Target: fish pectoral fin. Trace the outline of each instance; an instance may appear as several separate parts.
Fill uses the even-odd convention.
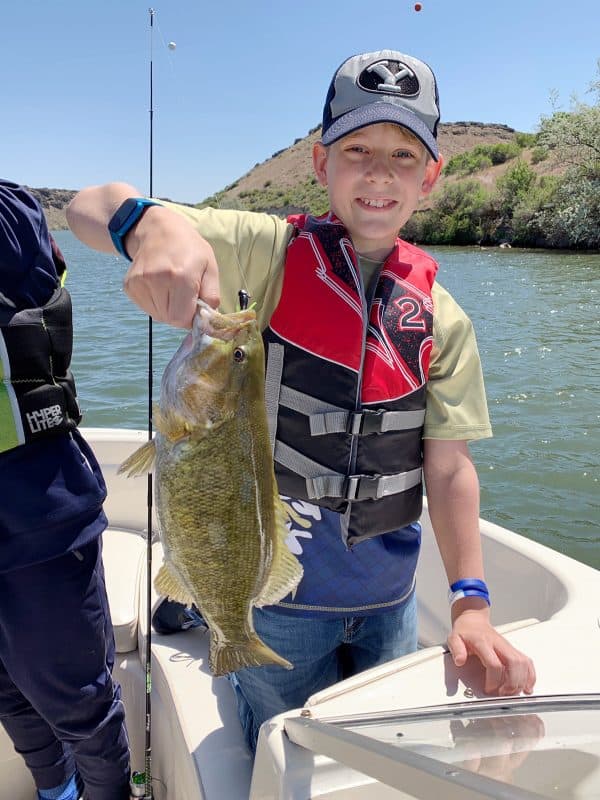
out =
[[[190,593],[182,584],[178,575],[165,563],[160,568],[155,579],[154,584],[157,592],[187,606],[191,606],[194,601]]]
[[[260,607],[276,603],[288,594],[294,591],[303,576],[303,569],[299,561],[290,551],[285,541],[289,531],[286,524],[288,515],[278,495],[275,503],[276,511],[276,520],[277,534],[275,538],[272,563],[268,579],[260,594],[254,603],[255,607]]]
[[[155,459],[156,449],[154,439],[147,442],[139,448],[120,465],[117,472],[118,474],[127,473],[127,477],[131,477],[146,474],[152,471]]]

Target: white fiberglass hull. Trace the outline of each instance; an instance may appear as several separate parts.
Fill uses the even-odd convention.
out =
[[[316,756],[290,741],[283,728],[287,717],[299,718],[298,709],[263,726],[255,767],[244,745],[229,681],[211,676],[206,663],[208,638],[202,628],[169,636],[152,636],[152,771],[154,800],[230,800],[321,797],[370,799],[414,797],[323,756]],[[538,677],[536,695],[600,692],[599,572],[504,529],[481,520],[487,579],[493,596],[492,619],[516,646],[534,656]],[[144,769],[145,715],[146,572],[147,479],[128,479],[115,474],[120,463],[147,438],[146,432],[115,429],[83,429],[101,464],[109,488],[106,509],[110,525],[104,539],[105,568],[118,649],[115,674],[123,689],[134,769]],[[426,511],[423,516],[423,544],[417,579],[421,651],[349,679],[309,699],[303,713],[311,720],[461,702],[485,697],[475,664],[456,671],[443,647],[448,628],[447,584]],[[32,800],[36,793],[22,761],[0,727],[0,798]],[[160,566],[162,551],[158,542],[153,545],[153,574]]]

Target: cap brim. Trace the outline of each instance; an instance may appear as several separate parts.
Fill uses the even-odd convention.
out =
[[[413,112],[406,108],[386,102],[374,102],[350,111],[336,120],[322,136],[321,140],[324,145],[329,145],[346,135],[371,124],[386,122],[399,125],[411,131],[424,145],[436,162],[439,158],[439,152],[436,140],[426,124]]]

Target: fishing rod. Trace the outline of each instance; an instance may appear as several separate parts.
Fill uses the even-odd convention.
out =
[[[147,478],[147,530],[146,553],[146,640],[144,666],[145,670],[145,727],[144,772],[133,772],[130,785],[132,797],[153,800],[152,777],[151,708],[152,673],[151,666],[152,594],[152,546],[153,476],[149,471]],[[153,197],[153,36],[155,9],[149,8],[150,47],[149,72],[149,198]],[[152,411],[153,399],[153,328],[152,317],[148,315],[148,380],[147,384],[148,402],[148,441],[152,441],[153,431]]]

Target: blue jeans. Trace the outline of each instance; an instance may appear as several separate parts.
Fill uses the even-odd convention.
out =
[[[376,615],[360,617],[325,618],[292,616],[266,609],[254,609],[254,623],[257,633],[263,641],[294,665],[294,670],[272,665],[243,669],[229,676],[236,694],[239,715],[248,747],[255,752],[260,725],[274,715],[303,706],[309,696],[361,671],[415,651],[417,647],[417,627],[416,596],[414,591],[410,598],[395,610]]]

